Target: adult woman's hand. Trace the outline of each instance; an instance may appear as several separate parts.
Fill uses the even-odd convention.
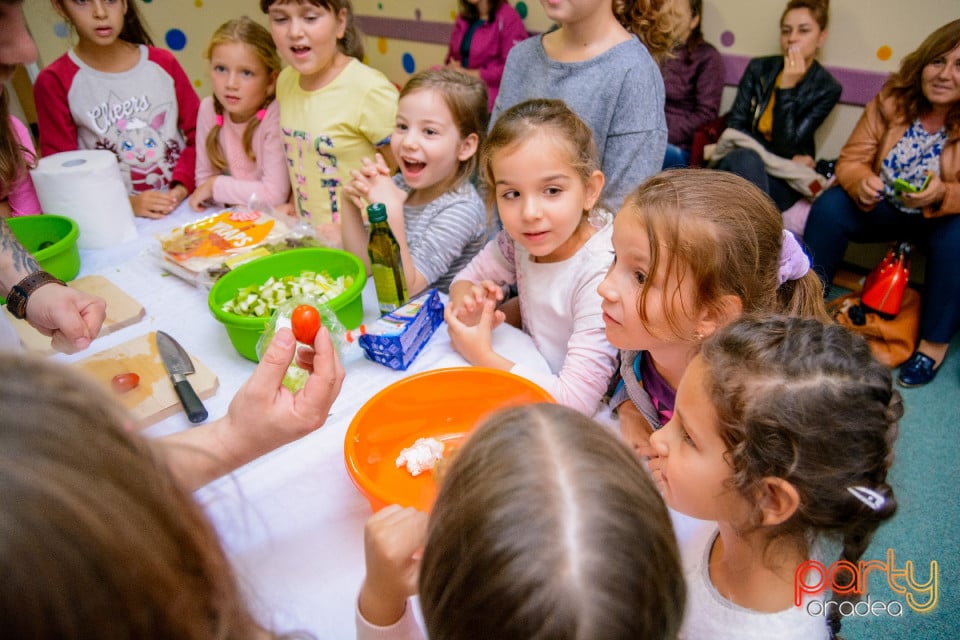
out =
[[[874,174],[866,177],[859,182],[857,190],[857,203],[862,208],[871,208],[882,198],[883,182],[879,176]]]
[[[781,78],[780,89],[789,89],[795,87],[803,78],[809,67],[803,55],[798,47],[791,47],[784,57],[784,67]]]
[[[923,208],[936,205],[943,201],[946,194],[946,187],[942,180],[937,175],[932,174],[929,182],[926,188],[922,191],[915,193],[903,193],[902,200],[906,206],[918,208]]]

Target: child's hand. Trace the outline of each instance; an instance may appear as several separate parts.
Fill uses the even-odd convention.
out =
[[[206,208],[206,203],[213,201],[213,190],[214,182],[217,176],[212,176],[196,187],[195,191],[190,195],[189,204],[194,211],[200,212]]]
[[[485,280],[478,284],[470,283],[470,286],[458,286],[456,298],[454,300],[454,288],[451,286],[451,298],[450,307],[456,318],[468,326],[475,326],[479,323],[485,300],[492,300],[498,304],[503,298],[502,288],[491,280]],[[498,311],[495,320],[494,329],[503,321],[503,313]]]
[[[412,508],[389,505],[369,518],[365,526],[364,535],[365,560],[367,574],[360,592],[359,601],[360,612],[367,621],[378,626],[388,626],[397,622],[403,615],[408,597],[416,594],[421,554],[426,536],[428,515]]]
[[[130,203],[136,216],[154,219],[159,219],[164,217],[173,211],[179,203],[179,200],[170,192],[152,190],[139,193],[138,195],[130,196]]]
[[[406,200],[407,194],[393,182],[382,156],[377,154],[376,163],[366,158],[362,162],[362,168],[350,171],[352,180],[348,192],[356,205],[358,201],[367,203],[380,202],[386,204],[388,215],[402,212],[402,207]],[[363,208],[363,204],[358,204],[358,208]]]
[[[646,458],[656,457],[657,453],[649,441],[652,430],[651,425],[635,405],[629,400],[620,405],[617,409],[620,425],[620,432],[623,439],[640,456]]]
[[[481,366],[509,371],[514,363],[499,355],[492,350],[492,330],[504,321],[503,313],[497,310],[495,300],[487,299],[482,303],[480,318],[476,325],[470,326],[458,319],[450,308],[445,309],[444,316],[447,326],[451,344],[456,351],[473,366]]]

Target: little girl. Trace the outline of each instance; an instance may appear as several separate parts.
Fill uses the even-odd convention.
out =
[[[590,128],[562,101],[542,99],[524,102],[506,111],[494,125],[482,151],[481,168],[488,193],[497,206],[503,228],[455,279],[450,289],[450,303],[445,313],[452,345],[470,364],[511,371],[533,380],[549,391],[558,402],[593,415],[615,369],[616,352],[604,335],[597,286],[610,265],[611,214],[601,209],[595,210],[604,182]],[[492,349],[491,328],[504,319],[503,312],[493,308],[503,296],[502,286],[515,284],[517,288],[522,325],[549,365],[550,372],[513,361]]]
[[[210,66],[214,95],[202,100],[197,123],[197,137],[206,143],[197,147],[196,189],[189,199],[192,209],[200,211],[209,200],[228,205],[247,204],[252,198],[271,206],[286,203],[291,189],[285,164],[279,121],[279,107],[273,98],[281,63],[269,31],[246,16],[225,23],[214,32],[205,54]]]
[[[79,2],[75,0],[52,0],[55,11],[77,30],[78,44],[41,71],[34,86],[42,156],[77,149],[107,149],[116,153],[130,194],[133,212],[140,217],[160,218],[168,214],[193,190],[195,159],[194,137],[199,100],[190,81],[174,56],[166,50],[155,48],[141,21],[134,0],[119,2]]]
[[[288,65],[280,74],[277,85],[277,99],[281,107],[280,119],[294,203],[285,210],[312,224],[323,241],[336,247],[341,243],[340,220],[342,205],[342,189],[352,170],[360,168],[362,157],[373,157],[378,149],[387,156],[387,164],[392,167],[395,163],[386,148],[395,122],[398,91],[381,72],[362,63],[363,47],[349,0],[260,0],[260,8],[268,15],[272,35],[280,55]]]
[[[802,572],[805,561],[819,558],[819,541],[829,536],[841,539],[841,561],[857,566],[879,524],[893,515],[897,505],[886,477],[893,458],[893,445],[903,411],[900,396],[893,388],[890,372],[874,359],[865,341],[841,327],[808,318],[747,318],[724,328],[708,341],[686,370],[678,388],[676,413],[666,426],[650,438],[659,457],[651,459],[651,469],[668,506],[682,513],[718,524],[684,542],[682,551],[689,598],[681,638],[801,640],[834,637],[839,632],[842,607],[825,605],[815,585],[826,577]],[[821,600],[813,610],[828,611],[829,627],[822,617],[808,613],[808,603]],[[848,585],[853,576],[841,570],[831,581]],[[808,601],[797,606],[795,598],[806,594]],[[834,592],[833,600],[846,600],[846,596]]]
[[[532,638],[578,638],[675,640],[684,604],[684,586],[669,515],[638,459],[612,434],[575,410],[552,404],[534,404],[502,410],[478,426],[449,467],[430,517],[413,509],[391,505],[369,518],[365,531],[366,577],[358,601],[357,622],[358,638],[423,639],[407,599],[418,590],[429,638],[497,638],[501,640],[528,640]]]
[[[389,146],[400,167],[400,172],[391,179],[385,162],[379,155],[375,163],[365,158],[364,171],[353,171],[354,181],[345,188],[351,198],[345,199],[342,229],[344,247],[368,263],[368,237],[358,205],[365,201],[385,203],[389,223],[399,243],[408,292],[413,294],[429,287],[437,287],[446,293],[452,279],[481,249],[486,239],[486,207],[470,180],[476,167],[476,151],[487,127],[486,88],[480,80],[449,69],[421,71],[410,79],[400,94],[395,128]]]
[[[829,320],[824,307],[822,287],[794,236],[783,229],[782,216],[758,188],[736,175],[715,170],[679,169],[662,173],[650,179],[628,197],[615,221],[613,233],[614,265],[599,286],[607,339],[621,350],[621,381],[609,403],[618,412],[623,435],[642,455],[650,455],[646,438],[672,417],[675,391],[681,376],[703,339],[745,312],[771,311]]]

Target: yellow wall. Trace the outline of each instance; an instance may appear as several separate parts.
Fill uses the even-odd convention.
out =
[[[830,34],[821,54],[822,64],[886,73],[895,69],[901,58],[920,43],[927,34],[952,17],[944,10],[945,0],[914,0],[906,11],[904,0],[832,0]],[[207,72],[202,56],[208,37],[221,22],[244,13],[266,24],[257,0],[136,0],[156,42],[163,46],[169,36],[183,35],[186,44],[174,52],[202,97],[210,93]],[[706,38],[725,54],[745,56],[767,55],[778,51],[778,24],[784,0],[706,0],[703,19]],[[368,63],[381,70],[394,82],[401,86],[413,72],[443,63],[446,46],[368,36],[365,40]],[[458,7],[456,0],[354,0],[355,13],[360,16],[452,24]],[[30,27],[38,43],[41,66],[65,52],[71,42],[68,31],[47,0],[26,0],[25,9]],[[822,156],[836,155],[859,114],[859,108],[840,105],[819,134]],[[512,0],[531,31],[543,31],[551,26],[537,0]],[[728,86],[723,107],[729,106],[733,92]],[[411,70],[404,69],[404,55]]]

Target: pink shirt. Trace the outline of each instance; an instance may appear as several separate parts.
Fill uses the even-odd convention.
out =
[[[195,178],[197,186],[215,175],[213,198],[219,203],[226,205],[247,204],[254,193],[257,200],[273,206],[287,202],[290,192],[290,185],[280,126],[279,105],[275,99],[268,107],[265,116],[255,131],[251,143],[257,161],[251,161],[244,151],[243,136],[247,123],[233,123],[227,114],[219,133],[219,142],[228,166],[227,173],[222,173],[211,165],[206,147],[207,135],[214,125],[216,116],[212,97],[203,98],[199,111],[197,123],[196,168]]]
[[[42,209],[29,173],[25,172],[16,179],[9,187],[6,197],[14,216],[36,215],[42,213]],[[11,128],[16,135],[22,147],[29,151],[29,154],[25,154],[28,165],[32,164],[37,157],[29,131],[25,125],[18,119],[11,115],[9,119]]]

